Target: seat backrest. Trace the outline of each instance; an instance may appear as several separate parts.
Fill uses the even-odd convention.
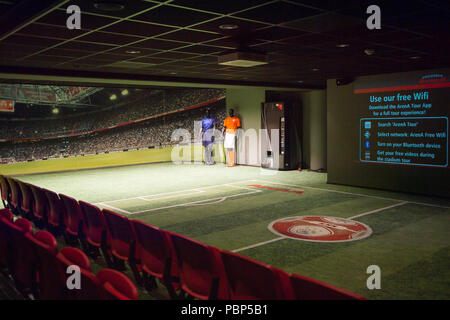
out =
[[[26,183],[19,180],[16,180],[21,192],[21,197],[20,206],[23,211],[27,213],[31,212],[33,204],[33,195],[30,186]]]
[[[37,267],[39,282],[38,286],[39,288],[39,299],[48,300],[59,300],[64,298],[64,287],[61,282],[57,272],[55,272],[57,248],[57,243],[52,234],[46,231],[39,231],[32,237],[27,238],[33,243],[35,252],[36,252],[38,262]]]
[[[8,216],[5,212],[2,212],[2,215],[0,215],[0,265],[2,268],[6,268],[9,262],[8,257],[10,251],[9,250],[8,239],[9,241],[9,236],[8,232],[9,226],[7,223],[8,221],[11,225],[13,223],[13,219],[9,217]]]
[[[0,175],[0,189],[1,199],[5,201],[9,200],[8,199],[8,196],[10,192],[9,184],[8,183],[5,177],[6,176]]]
[[[71,247],[65,247],[64,246],[58,254],[58,255],[62,256],[69,261],[72,265],[76,265],[79,267],[88,271],[91,271],[91,267],[89,258],[88,258],[84,252],[77,248]]]
[[[89,258],[80,250],[72,247],[64,247],[56,256],[60,279],[63,285],[68,283],[69,277],[72,274],[68,267],[75,266],[79,267],[80,276],[79,288],[75,287],[70,289],[66,284],[65,287],[65,298],[73,300],[96,300],[102,298],[102,290],[99,282],[95,275],[91,271]]]
[[[2,218],[2,217],[10,221],[14,220],[13,219],[13,214],[11,210],[9,209],[3,208],[5,209],[0,209],[0,218]]]
[[[230,251],[221,250],[222,259],[229,285],[231,299],[238,300],[269,300],[284,299],[283,290],[282,291],[280,280],[276,273],[276,270],[271,266]]]
[[[5,178],[7,179],[11,191],[11,195],[10,199],[11,203],[14,208],[19,208],[20,204],[20,200],[21,196],[20,189],[15,179],[14,179],[10,177]]]
[[[80,224],[82,221],[82,212],[79,204],[74,198],[67,196],[63,194],[59,194],[60,199],[62,200],[65,208],[65,213],[63,216],[63,221],[67,231],[72,234],[77,235],[80,231]]]
[[[33,202],[33,211],[32,209],[33,214],[36,218],[41,219],[45,218],[47,209],[48,209],[48,200],[45,194],[44,190],[39,187],[32,185],[30,185],[30,186],[33,196],[34,201]]]
[[[223,266],[218,253],[216,249],[193,239],[177,234],[169,232],[170,238],[175,250],[177,258],[180,276],[180,280],[182,288],[191,295],[199,299],[205,300],[210,299],[216,299],[222,295],[223,289],[226,285],[224,281],[225,276],[222,271]]]
[[[114,212],[109,210],[103,209],[103,213],[105,218],[112,252],[117,258],[124,260],[128,260],[130,253],[130,246],[135,242],[136,238],[131,222],[125,217]]]
[[[120,272],[115,270],[109,269],[102,269],[97,273],[97,278],[105,290],[105,299],[118,300],[138,300],[138,293],[136,288],[132,281],[126,276]]]
[[[99,247],[101,244],[102,239],[102,235],[106,232],[106,222],[102,212],[99,208],[95,206],[83,201],[79,201],[79,204],[82,210],[83,216],[84,229],[86,236],[88,242],[92,245]]]
[[[294,299],[299,300],[364,300],[365,298],[356,294],[343,290],[323,282],[306,277],[295,274],[290,275]]]
[[[35,275],[36,259],[32,249],[26,239],[26,234],[32,235],[32,223],[26,219],[22,218],[17,220],[9,226],[9,235],[7,243],[10,251],[10,265],[9,263],[10,271],[17,285],[23,288],[32,288],[35,280]]]
[[[48,223],[52,226],[57,227],[61,226],[62,222],[62,218],[64,215],[64,206],[62,201],[55,192],[45,189],[43,189],[48,201],[48,209],[47,213]]]
[[[141,263],[143,269],[151,275],[161,278],[168,275],[172,277],[178,277],[178,266],[176,260],[175,253],[167,234],[165,231],[137,220],[131,220],[135,231],[137,240],[136,247],[136,254]]]
[[[12,268],[12,258],[13,254],[20,250],[20,246],[25,234],[32,232],[32,227],[31,223],[27,220],[22,218],[17,220],[14,222],[5,218],[1,218],[0,227],[2,235],[1,240],[5,246],[3,246],[1,254],[4,254],[2,262],[4,265],[5,261],[9,268]]]

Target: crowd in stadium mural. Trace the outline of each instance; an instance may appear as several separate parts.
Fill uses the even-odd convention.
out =
[[[201,121],[206,108],[210,109],[218,124],[217,129],[221,130],[221,125],[225,117],[225,103],[223,90],[209,89],[179,89],[163,91],[152,95],[142,103],[131,103],[107,111],[103,109],[93,113],[78,116],[59,119],[47,119],[30,121],[22,120],[5,122],[0,131],[3,142],[0,142],[0,157],[3,162],[14,162],[43,159],[55,157],[73,156],[131,149],[163,146],[177,143],[171,139],[172,132],[179,128],[187,129],[194,138],[194,121]],[[80,134],[95,130],[102,129],[147,118],[156,116],[147,120],[129,124],[106,130],[85,134]],[[199,107],[165,115],[161,115],[207,102],[219,100]],[[48,138],[55,136],[63,136],[58,138]]]

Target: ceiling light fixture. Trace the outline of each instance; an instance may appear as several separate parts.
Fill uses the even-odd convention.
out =
[[[373,49],[365,49],[364,52],[365,54],[370,56],[374,54],[375,52],[375,50]]]
[[[115,100],[117,99],[117,95],[115,94],[113,94],[110,96],[110,100],[114,101]]]
[[[121,91],[122,96],[125,96],[129,94],[129,93],[128,89],[125,89]]]
[[[218,64],[223,65],[237,67],[252,67],[261,65],[268,64],[266,55],[261,53],[249,52],[240,51],[236,51],[231,53],[222,55],[218,57]]]
[[[321,70],[318,68],[314,68],[311,70],[315,72]]]
[[[422,57],[418,56],[412,56],[410,57],[409,58],[409,59],[414,60],[420,59]]]
[[[124,9],[125,8],[125,4],[115,1],[102,1],[98,0],[93,3],[94,8],[104,11],[119,11]]]
[[[343,44],[337,44],[336,47],[341,48],[345,48],[349,46],[349,44],[345,43],[341,43]]]
[[[52,113],[56,115],[57,114],[59,114],[59,109],[56,107],[55,106],[52,110]]]
[[[126,53],[129,54],[138,54],[142,52],[138,50],[137,50],[127,50]]]
[[[220,25],[219,28],[223,30],[234,30],[239,28],[239,26],[234,24],[222,24],[224,25]]]

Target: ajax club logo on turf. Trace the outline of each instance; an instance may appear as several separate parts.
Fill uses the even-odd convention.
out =
[[[296,216],[292,217],[282,218],[271,223],[268,228],[273,232],[281,236],[291,238],[291,239],[315,242],[342,242],[360,240],[369,236],[372,232],[370,227],[358,221],[336,217],[322,216]]]

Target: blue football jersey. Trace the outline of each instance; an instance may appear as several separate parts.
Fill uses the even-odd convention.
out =
[[[215,119],[213,118],[206,118],[206,117],[202,119],[202,127],[204,132],[205,132],[210,129],[215,125]]]

